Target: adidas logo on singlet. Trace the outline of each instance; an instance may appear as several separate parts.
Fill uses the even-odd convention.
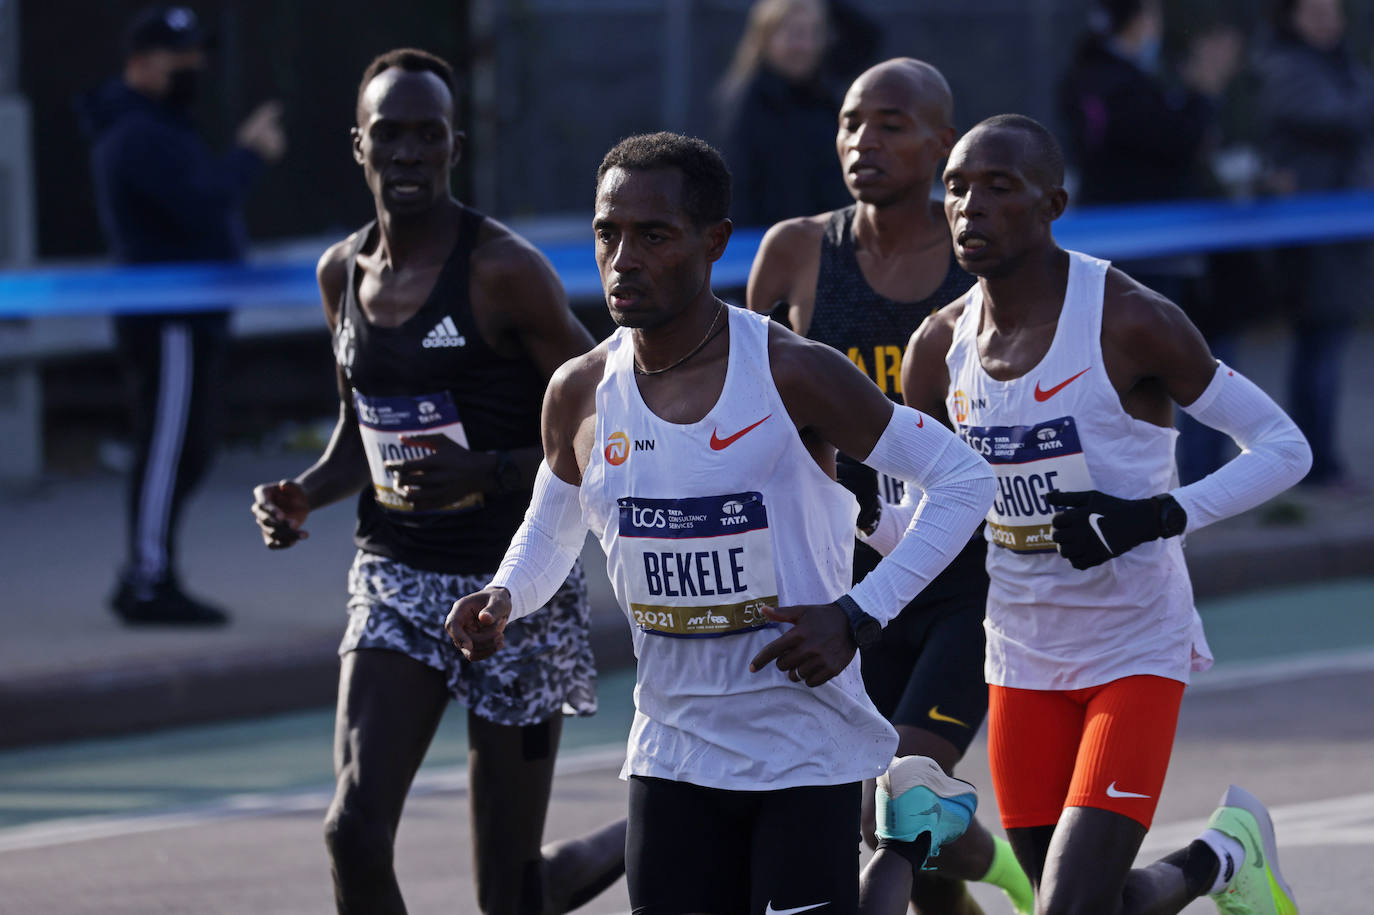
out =
[[[447,316],[430,330],[421,343],[424,348],[459,347],[466,345],[466,338],[460,334],[451,316]]]

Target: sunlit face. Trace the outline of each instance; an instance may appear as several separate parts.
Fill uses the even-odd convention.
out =
[[[363,167],[366,181],[376,200],[386,211],[396,214],[420,212],[449,197],[449,176],[460,157],[462,135],[454,131],[452,120],[453,102],[447,86],[437,75],[392,67],[375,76],[364,91],[357,110],[358,125],[353,131],[354,159]]]
[[[654,328],[671,321],[709,288],[711,265],[721,254],[729,231],[729,221],[698,228],[682,205],[683,174],[675,168],[640,170],[608,169],[597,188],[594,220],[595,254],[610,315],[618,325],[635,328]]]
[[[912,194],[927,198],[939,162],[949,153],[954,131],[946,125],[937,105],[922,97],[909,80],[890,72],[861,77],[849,90],[841,107],[836,145],[846,184],[855,200],[881,206],[901,201]]]
[[[983,128],[972,131],[955,145],[944,172],[945,208],[958,264],[973,276],[1002,277],[1020,264],[1027,253],[1042,248],[1051,239],[1050,224],[1062,211],[1064,200],[1062,189],[1046,187],[1024,167],[1026,138],[1021,131],[1007,128]]]
[[[818,3],[794,3],[769,37],[763,49],[763,58],[769,66],[790,80],[799,82],[811,78],[819,68],[825,47],[826,33],[824,14]]]

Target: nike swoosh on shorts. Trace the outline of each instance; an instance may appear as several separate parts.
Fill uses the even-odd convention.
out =
[[[1114,780],[1106,789],[1106,794],[1112,798],[1126,798],[1147,799],[1151,797],[1150,795],[1124,791],[1116,788]]]
[[[939,722],[951,723],[966,728],[970,727],[968,724],[954,717],[943,714],[938,711],[938,705],[931,707],[928,713],[928,717],[933,720]]]
[[[771,901],[768,901],[765,911],[765,915],[791,915],[816,909],[829,904],[828,902],[823,902],[805,906],[783,909],[777,909],[773,907]]]

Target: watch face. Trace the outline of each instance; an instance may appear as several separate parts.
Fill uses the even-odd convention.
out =
[[[1160,522],[1161,528],[1166,536],[1176,536],[1182,533],[1186,523],[1186,511],[1174,501],[1170,500],[1162,505]]]
[[[882,634],[882,627],[876,620],[869,618],[860,623],[855,632],[855,639],[860,649],[870,647],[878,642]]]

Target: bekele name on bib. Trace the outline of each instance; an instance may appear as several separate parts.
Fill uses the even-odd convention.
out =
[[[771,535],[766,508],[759,492],[749,492],[679,499],[619,498],[619,535],[624,556],[622,564],[631,621],[648,633],[679,637],[720,637],[775,625],[762,615],[762,607],[778,604]]]
[[[1075,422],[1071,415],[1032,425],[1018,426],[958,426],[958,433],[971,447],[988,461],[997,477],[998,489],[987,517],[992,543],[1017,552],[1055,551],[1050,521],[1056,510],[1045,501],[1045,494],[1052,490],[1077,491],[1094,489]]]

